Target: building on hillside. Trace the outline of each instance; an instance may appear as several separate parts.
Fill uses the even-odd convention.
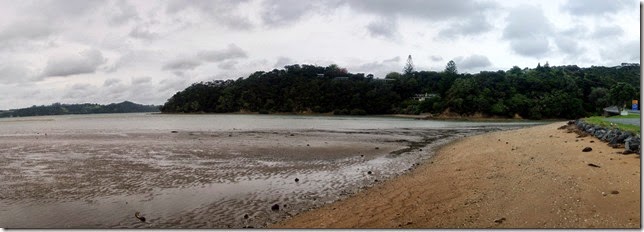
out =
[[[411,98],[418,101],[423,101],[429,98],[437,97],[439,95],[435,94],[423,93],[425,94],[415,94],[415,96]]]

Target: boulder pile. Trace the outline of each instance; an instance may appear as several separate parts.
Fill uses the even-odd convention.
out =
[[[574,125],[578,128],[580,132],[597,138],[602,141],[607,142],[609,146],[616,147],[620,147],[623,145],[625,149],[624,154],[632,153],[636,153],[641,154],[641,139],[639,134],[635,134],[631,132],[623,131],[616,128],[609,128],[603,127],[596,125],[590,124],[582,120],[576,119],[578,120],[572,120],[567,123],[570,125]]]

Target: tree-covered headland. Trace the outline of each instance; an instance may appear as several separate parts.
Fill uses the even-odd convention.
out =
[[[122,113],[145,112],[159,112],[159,106],[151,105],[142,105],[127,101],[105,105],[87,103],[83,104],[66,104],[56,103],[49,105],[34,106],[26,108],[16,109],[5,111],[0,111],[0,118],[5,117],[18,117],[33,116],[54,115],[77,114],[88,114],[111,113]]]
[[[640,90],[640,64],[625,64],[614,67],[597,67],[581,68],[575,65],[559,66],[539,65],[535,68],[520,68],[515,66],[509,70],[492,72],[484,71],[477,74],[458,73],[456,64],[451,60],[442,72],[414,70],[410,57],[402,73],[391,72],[383,79],[361,73],[350,73],[336,65],[325,67],[296,64],[266,72],[258,71],[245,78],[195,83],[172,96],[160,109],[165,113],[219,113],[242,112],[277,113],[330,113],[344,115],[385,114],[416,114],[425,113],[467,116],[475,115],[505,117],[518,117],[531,119],[564,118],[570,119],[599,114],[604,107],[612,105],[624,106],[629,99],[638,99]]]

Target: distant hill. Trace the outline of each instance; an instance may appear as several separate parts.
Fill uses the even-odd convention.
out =
[[[159,112],[159,106],[151,105],[142,105],[127,101],[105,105],[87,103],[83,104],[65,104],[55,103],[51,105],[34,106],[27,108],[15,109],[4,111],[0,111],[0,117],[19,117],[32,116],[55,115],[78,114],[88,114],[111,113],[123,113],[146,112]]]

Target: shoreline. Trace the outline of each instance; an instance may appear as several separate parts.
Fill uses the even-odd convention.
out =
[[[508,131],[492,132],[453,141],[438,149],[433,157],[420,164],[416,169],[347,198],[311,211],[300,214],[271,226],[275,228],[641,228],[640,191],[640,155],[622,155],[615,152],[621,152],[594,138],[577,138],[576,134],[556,129],[567,122],[558,122]],[[586,147],[592,147],[592,152],[581,152]]]

